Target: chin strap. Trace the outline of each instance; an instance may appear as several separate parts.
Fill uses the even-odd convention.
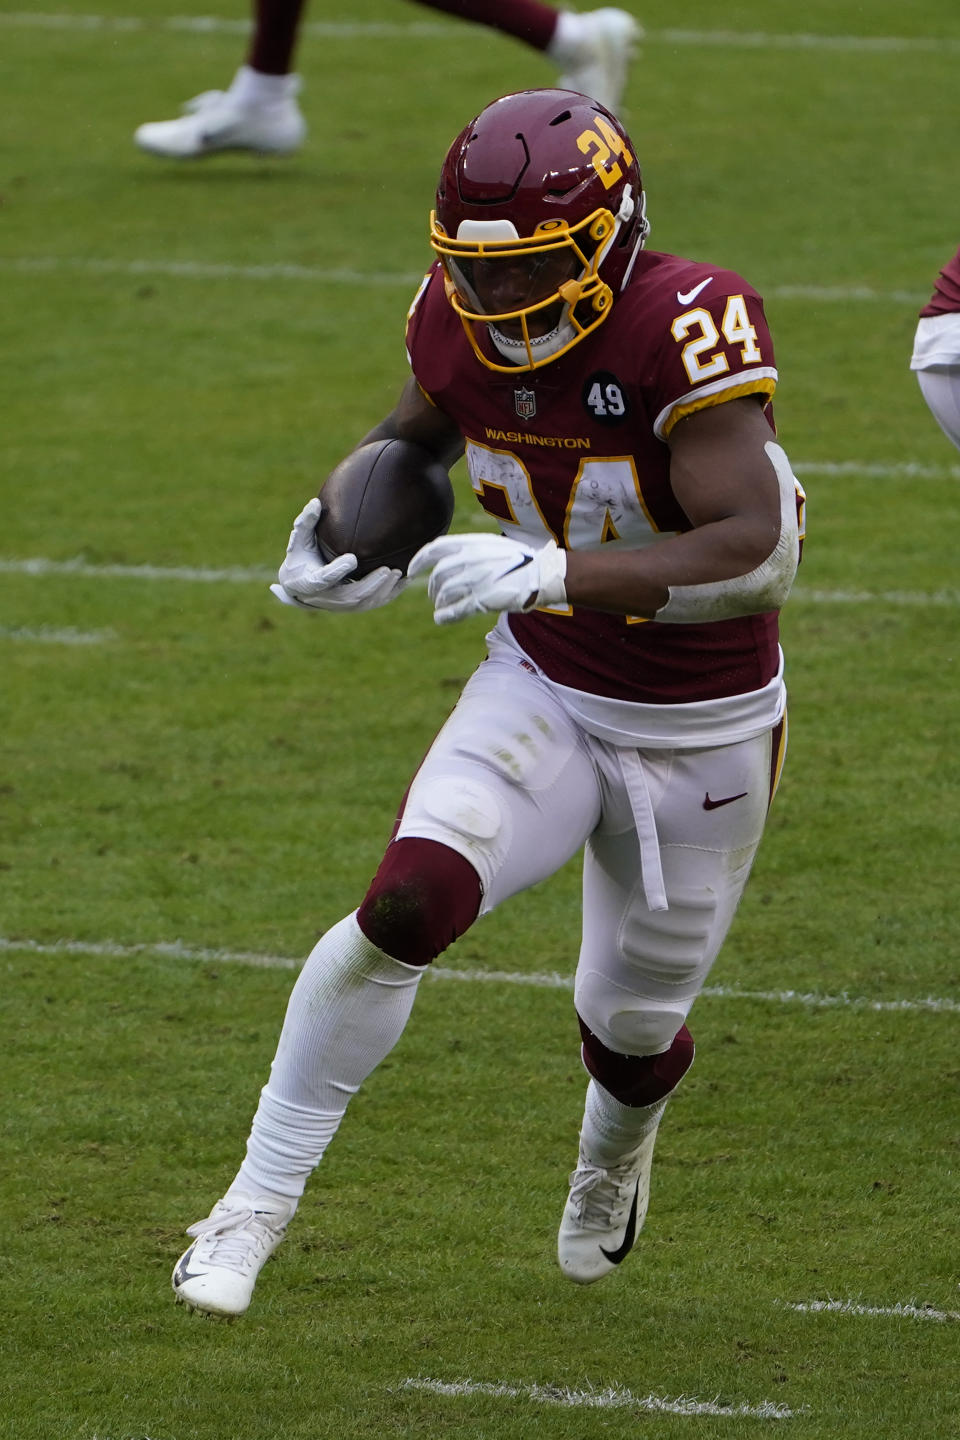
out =
[[[495,347],[504,358],[520,366],[528,364],[534,358],[538,361],[545,359],[565,347],[574,337],[576,332],[572,324],[562,322],[554,330],[543,336],[529,339],[529,344],[523,340],[507,337],[492,324],[488,326],[488,332]]]

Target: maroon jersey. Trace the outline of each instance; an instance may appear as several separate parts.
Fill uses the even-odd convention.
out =
[[[670,487],[667,437],[676,421],[695,410],[751,393],[768,402],[777,384],[773,350],[759,295],[735,273],[657,252],[641,252],[630,281],[601,327],[548,365],[514,375],[490,371],[474,356],[459,319],[445,298],[443,276],[435,265],[409,314],[408,349],[415,378],[432,402],[461,428],[467,443],[467,464],[477,499],[507,535],[542,545],[553,536],[562,547],[591,549],[611,542],[637,549],[693,528]],[[701,701],[759,689],[778,672],[778,617],[771,613],[685,626],[566,605],[508,617],[511,629],[522,647],[552,681],[596,694],[653,704]]]
[[[920,312],[922,318],[960,311],[960,248],[940,272],[935,283],[935,289],[932,298]]]

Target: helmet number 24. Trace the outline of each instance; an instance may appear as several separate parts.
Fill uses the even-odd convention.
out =
[[[614,157],[619,155],[628,167],[633,161],[633,157],[623,138],[603,116],[598,113],[594,128],[583,131],[577,138],[577,146],[584,155],[590,155],[591,162],[605,188],[610,189],[623,178],[623,171]]]

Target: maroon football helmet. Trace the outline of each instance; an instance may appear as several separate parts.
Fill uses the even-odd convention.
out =
[[[474,351],[487,367],[500,371],[532,370],[557,358],[604,321],[648,232],[641,176],[631,143],[616,117],[599,103],[572,91],[548,89],[518,92],[494,101],[459,134],[444,160],[429,237],[444,266],[448,299],[459,315]],[[502,364],[485,352],[479,342],[485,326]]]

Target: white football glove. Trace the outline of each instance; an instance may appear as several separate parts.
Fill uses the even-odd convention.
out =
[[[328,563],[323,562],[314,532],[322,510],[321,500],[314,498],[305,507],[295,521],[289,538],[285,560],[279,569],[278,582],[270,586],[271,592],[285,605],[314,610],[358,612],[374,609],[389,602],[406,586],[406,580],[401,571],[381,566],[355,582],[345,578],[357,567],[357,557],[349,552]]]
[[[427,591],[435,606],[434,620],[439,625],[449,624],[473,614],[503,611],[524,612],[539,607],[565,604],[566,553],[552,540],[540,548],[498,534],[446,535],[430,542],[418,551],[407,568],[410,578],[432,567]]]

